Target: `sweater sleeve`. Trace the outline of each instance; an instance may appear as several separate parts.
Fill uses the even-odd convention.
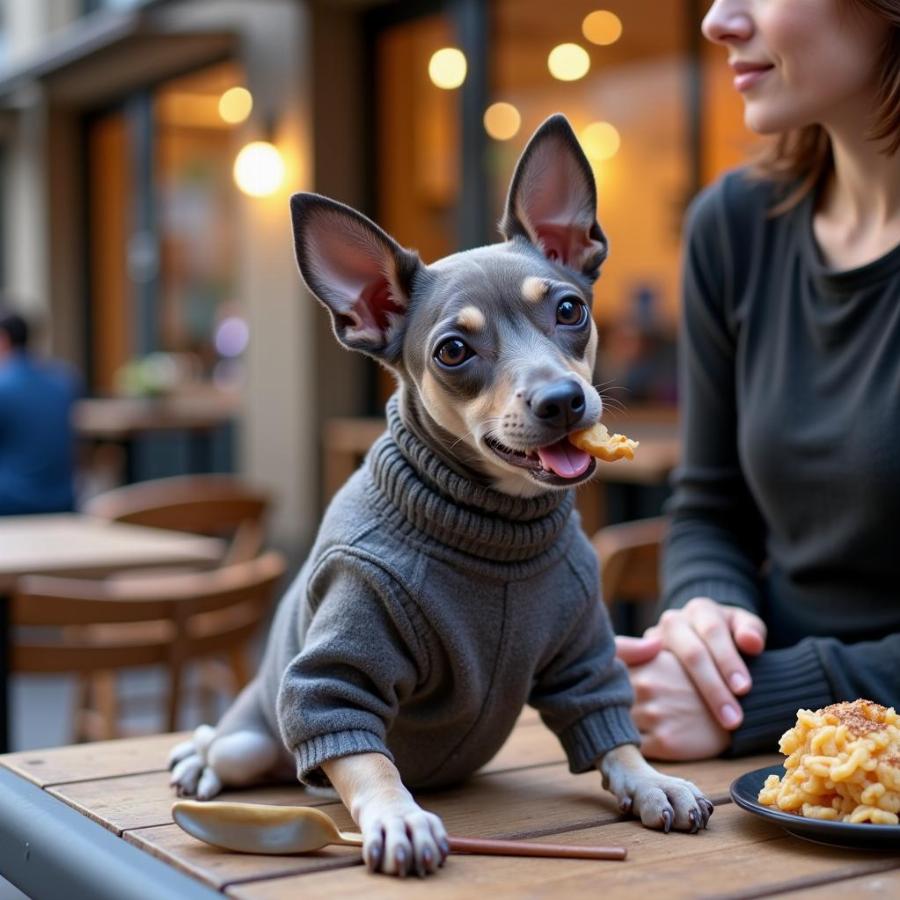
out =
[[[284,743],[295,756],[298,778],[307,785],[328,786],[328,781],[320,767],[323,762],[357,753],[378,752],[393,760],[385,739],[402,701],[413,692],[425,663],[425,653],[404,607],[402,588],[375,562],[335,551],[323,557],[310,579],[307,614],[313,613],[301,651],[291,662],[283,677],[277,700],[278,715]]]
[[[744,715],[743,724],[733,733],[730,755],[738,756],[759,752],[774,752],[782,734],[795,723],[797,709],[804,708],[815,710],[832,703],[863,698],[888,706],[900,707],[900,634],[891,634],[880,640],[846,644],[831,638],[808,638],[789,648],[768,651],[747,660],[753,684],[752,691],[741,699]]]
[[[679,351],[679,369],[683,455],[681,464],[673,476],[673,494],[667,507],[671,522],[662,563],[663,609],[681,607],[693,597],[706,596],[723,604],[736,605],[757,613],[759,609],[759,571],[764,558],[764,531],[761,518],[743,477],[738,451],[738,416],[736,404],[736,329],[734,324],[735,290],[735,259],[730,249],[724,211],[726,181],[701,194],[693,204],[688,218],[686,250],[683,266],[683,304]]]
[[[571,771],[576,774],[590,770],[599,758],[614,747],[627,743],[640,744],[640,736],[631,719],[629,710],[633,697],[626,669],[615,656],[614,634],[604,604],[595,598],[582,615],[576,619],[560,651],[539,673],[528,702],[539,711],[544,722],[558,737],[566,753]]]

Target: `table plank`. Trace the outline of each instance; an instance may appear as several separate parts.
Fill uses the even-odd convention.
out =
[[[877,897],[900,897],[900,861],[898,861],[898,867],[874,874],[851,878],[836,882],[832,877],[825,878],[819,885],[783,893],[773,894],[771,898],[786,898],[786,900],[828,900],[839,894],[844,897],[856,898]]]
[[[52,786],[45,790],[117,834],[121,834],[127,830],[173,823],[171,808],[176,798],[168,783],[170,773],[163,771]],[[316,806],[331,805],[332,800],[307,793],[299,784],[287,786],[276,784],[239,791],[222,793],[219,799],[253,803]]]
[[[41,787],[74,782],[160,771],[164,770],[168,753],[178,743],[188,737],[190,732],[130,738],[30,751],[21,751],[0,756],[0,764]]]
[[[103,520],[78,514],[52,514],[0,518],[0,592],[10,593],[17,577],[26,574],[73,574],[100,576],[120,569],[178,565],[215,563],[221,559],[224,544],[217,539]]]
[[[708,830],[697,835],[665,834],[644,829],[635,821],[622,822],[555,835],[552,839],[578,844],[619,844],[628,847],[629,859],[624,862],[604,862],[463,856],[452,857],[442,871],[428,881],[428,898],[456,898],[487,894],[498,897],[526,896],[587,897],[602,889],[604,900],[633,900],[637,896],[676,898],[758,896],[815,876],[838,879],[890,869],[900,864],[896,857],[885,854],[865,854],[813,845],[785,835],[778,827],[752,817],[730,803],[716,810]],[[360,865],[334,872],[310,874],[230,886],[227,895],[244,900],[282,900],[290,897],[331,898],[366,895],[367,900],[421,896],[422,886],[417,879],[400,880],[369,876]]]
[[[123,836],[127,842],[182,871],[220,890],[228,884],[326,870],[358,864],[360,857],[359,849],[348,847],[328,847],[317,853],[300,856],[270,856],[227,852],[207,845],[193,838],[175,824],[126,831]]]

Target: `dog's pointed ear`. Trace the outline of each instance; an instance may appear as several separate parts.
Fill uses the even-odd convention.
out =
[[[541,250],[546,257],[594,280],[598,276],[600,267],[607,254],[608,244],[596,218],[597,193],[594,177],[589,164],[567,119],[561,113],[548,118],[534,133],[518,162],[510,186],[504,215],[500,223],[500,230],[507,239],[523,237]]]
[[[417,253],[402,247],[372,221],[348,206],[316,194],[300,193],[291,197],[291,212],[296,256],[301,275],[312,292],[330,310],[336,337],[347,348],[363,352],[389,364],[396,362],[400,355],[413,279],[421,264]]]

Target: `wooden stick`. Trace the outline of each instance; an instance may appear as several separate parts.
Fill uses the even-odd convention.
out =
[[[612,846],[587,846],[503,840],[467,838],[451,836],[449,842],[451,852],[460,853],[494,855],[609,860],[626,860],[627,848]]]

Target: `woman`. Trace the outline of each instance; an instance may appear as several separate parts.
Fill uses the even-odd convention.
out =
[[[794,723],[796,709],[863,697],[891,706],[900,700],[900,0],[715,0],[702,24],[705,37],[726,47],[750,129],[779,139],[754,172],[731,172],[696,199],[690,214],[685,264],[682,379],[685,450],[670,507],[672,525],[664,559],[664,613],[643,639],[619,639],[619,655],[629,666],[636,697],[634,713],[648,755],[670,760],[776,750],[779,735]]]

